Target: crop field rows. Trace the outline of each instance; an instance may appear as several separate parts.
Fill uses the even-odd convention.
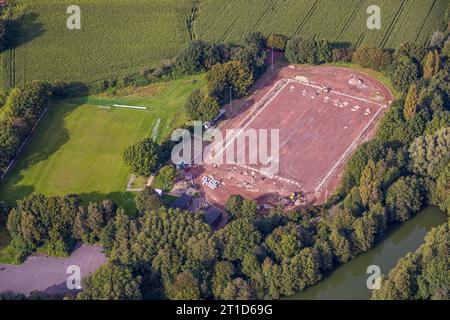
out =
[[[406,41],[426,42],[433,32],[445,28],[444,13],[447,0],[380,0],[376,2],[382,10],[382,30],[368,30],[366,26],[367,15],[366,8],[374,3],[370,0],[227,0],[81,0],[76,3],[81,7],[82,21],[82,30],[73,31],[66,29],[66,8],[73,3],[69,0],[21,0],[21,11],[25,12],[15,33],[15,49],[6,51],[0,55],[1,65],[0,88],[24,84],[34,80],[63,80],[91,82],[109,77],[126,75],[139,70],[144,66],[154,66],[163,59],[171,58],[191,39],[201,39],[219,43],[226,42],[238,44],[242,43],[244,33],[252,31],[261,31],[266,35],[277,33],[288,36],[301,35],[306,37],[315,36],[328,40],[356,45],[364,44],[392,48]]]
[[[290,36],[296,35],[315,36],[332,41],[348,42],[354,45],[367,44],[388,48],[392,48],[405,41],[413,41],[426,42],[433,32],[445,27],[442,25],[446,0],[381,0],[376,3],[382,9],[382,29],[371,31],[366,28],[367,15],[366,10],[374,2],[367,0],[345,0],[337,1],[315,0],[273,0],[243,1],[237,0],[226,2],[219,0],[205,0],[199,11],[198,18],[195,25],[196,33],[198,37],[214,41],[241,42],[243,30],[248,31],[258,30],[266,34],[278,33]]]
[[[34,79],[49,80],[85,81],[90,82],[119,75],[125,75],[138,70],[142,65],[153,66],[163,59],[172,57],[190,38],[186,25],[187,13],[191,6],[191,1],[165,0],[139,1],[129,0],[82,0],[75,3],[81,7],[82,30],[68,30],[66,26],[67,15],[65,9],[74,2],[69,0],[44,0],[40,1],[28,0],[21,0],[21,9],[25,12],[16,35],[15,63],[11,59],[10,52],[3,52],[2,57],[2,69],[7,70],[8,66],[14,63],[15,69],[3,75],[3,85],[15,76],[17,80],[13,84],[20,85]]]

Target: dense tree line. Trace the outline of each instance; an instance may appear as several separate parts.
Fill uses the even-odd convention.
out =
[[[353,62],[365,68],[370,68],[379,71],[386,71],[391,63],[392,56],[389,53],[379,48],[373,47],[362,46],[355,51],[353,55]]]
[[[110,263],[101,267],[92,275],[86,278],[83,284],[84,290],[76,297],[80,300],[136,300],[141,299],[141,281],[140,277],[133,277],[129,269]]]
[[[224,47],[213,44],[210,44],[200,40],[194,40],[176,56],[175,71],[181,74],[194,74],[211,69],[215,65],[225,61],[226,52]]]
[[[291,63],[310,64],[319,64],[323,63],[330,62],[332,57],[332,49],[331,45],[328,41],[316,39],[304,39],[300,36],[296,36],[291,39],[287,42],[286,49],[286,57]]]
[[[35,194],[25,198],[17,202],[17,207],[13,208],[9,215],[7,225],[9,233],[12,238],[11,243],[8,249],[12,251],[14,261],[23,261],[27,255],[39,249],[42,252],[58,256],[67,256],[74,244],[74,239],[72,235],[72,227],[79,209],[80,202],[79,198],[75,196],[59,197],[52,197],[48,198],[42,195]]]
[[[265,50],[267,46],[267,39],[259,32],[252,32],[245,35],[245,46],[236,48],[231,52],[231,56],[232,60],[239,61],[243,65],[249,69],[255,79],[265,70],[266,62],[267,55]]]
[[[31,130],[42,113],[47,106],[51,91],[51,86],[47,83],[39,82],[35,82],[24,88],[17,88],[13,89],[1,99],[3,103],[0,109],[0,174],[5,171],[10,161],[13,159],[24,140],[29,135]]]
[[[200,53],[203,47],[209,47],[199,42],[194,42],[193,45],[196,49],[192,48],[196,53],[189,54],[181,52],[182,56],[187,55],[189,58],[182,59],[183,63],[189,61],[188,66],[182,69],[200,71],[209,70],[207,77],[207,88],[193,91],[186,101],[185,108],[190,119],[195,120],[209,121],[216,117],[222,104],[228,103],[231,98],[238,98],[248,94],[250,88],[256,79],[261,75],[265,68],[266,50],[267,42],[265,37],[260,32],[254,32],[245,35],[245,45],[241,47],[220,47],[221,51],[220,59],[207,59],[210,63],[204,65],[205,55]],[[212,50],[206,51],[210,53]]]
[[[231,61],[224,64],[215,65],[208,75],[208,92],[214,97],[219,100],[226,100],[229,96],[230,89],[234,98],[238,98],[247,94],[250,87],[253,83],[253,76],[249,68],[239,61]]]
[[[99,204],[91,202],[86,208],[81,205],[81,200],[75,195],[47,197],[39,194],[32,194],[17,202],[17,206],[10,211],[7,222],[7,227],[12,239],[10,245],[2,252],[14,261],[21,263],[31,253],[36,252],[56,256],[68,256],[77,242],[95,243],[102,242],[107,247],[108,236],[111,231],[114,218],[117,212],[124,214],[122,209],[118,209],[112,200],[106,200]]]
[[[372,299],[379,300],[425,300],[429,299],[438,300],[450,300],[450,272],[448,266],[450,254],[450,231],[449,224],[447,223],[439,227],[433,229],[426,235],[425,242],[415,253],[410,253],[399,261],[397,265],[392,269],[387,277],[383,276],[381,280],[381,289],[373,292]]]

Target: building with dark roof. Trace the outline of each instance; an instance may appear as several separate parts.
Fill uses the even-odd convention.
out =
[[[209,210],[204,213],[204,219],[207,224],[214,228],[215,227],[216,227],[221,218],[221,213],[219,210],[212,208],[209,209]]]
[[[192,202],[192,198],[188,195],[187,194],[183,194],[173,203],[172,203],[170,207],[174,209],[179,209],[184,210],[188,208]]]

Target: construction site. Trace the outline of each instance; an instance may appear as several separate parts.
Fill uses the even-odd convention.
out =
[[[243,101],[239,113],[222,122],[218,127],[224,134],[229,129],[279,130],[279,167],[276,173],[267,174],[262,163],[230,162],[228,158],[224,165],[207,159],[202,165],[196,165],[188,170],[196,185],[210,203],[223,207],[230,195],[238,194],[257,201],[261,208],[269,208],[280,204],[284,207],[296,207],[308,204],[322,204],[338,187],[346,162],[358,146],[372,137],[379,121],[393,99],[392,93],[380,82],[362,73],[349,69],[337,67],[306,67],[288,66],[277,71],[263,81],[251,96]],[[254,147],[247,142],[243,144],[234,143],[240,137],[236,136],[223,147],[235,148],[236,153],[242,152],[247,155]]]

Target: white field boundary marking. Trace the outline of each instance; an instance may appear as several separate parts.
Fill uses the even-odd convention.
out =
[[[292,79],[283,79],[275,83],[271,90],[267,93],[258,101],[263,101],[262,107],[255,107],[259,111],[254,114],[251,112],[249,115],[239,122],[238,131],[231,140],[227,142],[227,143],[215,157],[222,155],[229,145],[233,143],[237,138],[271,103],[288,85],[295,82],[306,86],[321,90],[322,87],[306,83]],[[382,111],[387,107],[386,105],[377,103],[372,101],[333,90],[329,91],[332,93],[368,103],[380,107],[368,123],[361,132],[338,160],[333,167],[316,187],[315,192],[319,192],[351,153],[358,145],[359,141],[377,118]],[[285,182],[296,185],[301,187],[301,184],[293,180],[273,175],[269,175],[262,170],[256,169],[243,164],[236,164],[237,166],[259,173],[259,174]],[[271,93],[275,93],[269,100],[264,101]],[[277,86],[283,82],[285,83],[277,90]],[[240,126],[247,121],[247,122],[242,128]]]
[[[246,117],[240,121],[237,127],[237,132],[233,136],[229,142],[228,140],[225,146],[213,157],[218,157],[222,155],[225,150],[232,144],[234,144],[234,142],[237,138],[271,103],[286,87],[290,82],[284,79],[277,82],[268,93],[264,94],[266,95],[258,101],[261,102],[262,100],[262,106],[259,106],[257,101],[255,109],[259,110],[254,114],[252,112]],[[266,101],[265,101],[272,93],[274,95]],[[284,82],[285,82],[280,88],[276,88]],[[244,125],[241,127],[242,123]]]
[[[280,181],[284,183],[288,183],[297,186],[297,187],[302,188],[302,184],[299,182],[293,179],[287,178],[277,175],[268,174],[265,170],[261,169],[257,169],[244,164],[242,164],[236,163],[235,165],[244,169],[252,171],[258,173],[263,176]]]
[[[265,84],[272,80],[277,74],[279,72],[274,72],[264,80],[261,84],[259,88],[260,89],[256,89],[255,92],[246,98],[244,103],[241,106],[241,108],[246,106],[248,102],[256,96],[261,90],[261,88],[263,88]],[[196,159],[201,153],[203,159],[203,149],[196,154],[194,155],[193,159]],[[237,110],[230,115],[233,117],[234,117],[239,110]],[[272,91],[275,86],[275,84],[270,91],[268,92]],[[283,81],[285,79],[283,79],[279,81]],[[231,110],[231,105],[230,108]]]
[[[147,110],[147,107],[137,106],[133,106],[123,105],[116,104],[112,105],[115,107],[122,108],[132,109],[143,110]]]
[[[154,126],[152,130],[151,138],[153,141],[157,141],[156,140],[159,134],[159,129],[161,120],[162,119],[158,118],[155,125]]]
[[[332,90],[330,90],[330,93],[334,93],[338,95],[344,96],[349,98],[361,101],[379,106],[379,107],[383,107],[384,105],[362,98],[346,94],[338,91]],[[311,87],[313,88],[322,90],[324,88],[322,87],[307,83],[291,79],[290,79],[287,81],[294,82],[301,84],[305,86]]]
[[[255,90],[255,92],[246,98],[244,103],[241,106],[241,108],[246,106],[248,102],[256,96],[268,82],[272,80],[278,73],[278,71],[276,72],[272,72],[272,74],[265,79],[260,85],[258,89]],[[233,117],[237,114],[236,113],[240,111],[241,110],[238,110],[232,113],[232,117]],[[282,81],[286,79],[282,79],[277,82]],[[271,92],[274,87],[273,85],[271,89]]]
[[[347,158],[359,144],[360,140],[371,127],[380,114],[387,106],[386,105],[382,105],[377,111],[372,118],[366,125],[357,137],[353,141],[352,143],[346,150],[327,174],[319,183],[315,189],[315,192],[318,193],[328,181],[332,178],[339,168]]]
[[[29,134],[20,147],[16,153],[15,157],[11,160],[8,166],[5,170],[5,171],[0,178],[1,181],[5,177],[12,167],[14,163],[17,159],[21,153],[24,147],[29,141],[33,135],[35,130],[47,112],[49,108],[45,108],[45,109],[40,116],[31,130]]]
[[[330,91],[333,93],[357,100],[376,105],[380,107],[373,117],[358,136],[344,153],[326,176],[319,184],[315,191],[318,192],[323,186],[335,173],[340,166],[346,159],[351,152],[356,148],[361,138],[386,106],[378,103],[361,98],[353,96],[333,90]],[[263,102],[263,107],[259,109],[257,113],[248,122],[244,127],[240,128],[239,132],[235,135],[231,141],[225,145],[224,149],[216,155],[219,156],[228,148],[229,144],[234,143],[234,141],[245,128],[249,126],[270,103],[290,84],[295,82],[300,84],[318,89],[322,89],[322,87],[306,83],[292,79],[286,79],[286,83],[278,90],[273,97],[266,102]],[[276,175],[269,174],[264,170],[258,169],[242,164],[237,163],[236,165],[242,168],[258,173],[263,176],[301,187],[302,187],[301,183],[293,179],[286,178]],[[272,88],[260,101],[263,101],[270,94],[275,91],[278,84],[284,80],[279,80]],[[240,125],[246,121],[251,115],[250,113],[249,117],[244,118],[240,123]],[[283,144],[283,147],[288,141],[287,139]]]

